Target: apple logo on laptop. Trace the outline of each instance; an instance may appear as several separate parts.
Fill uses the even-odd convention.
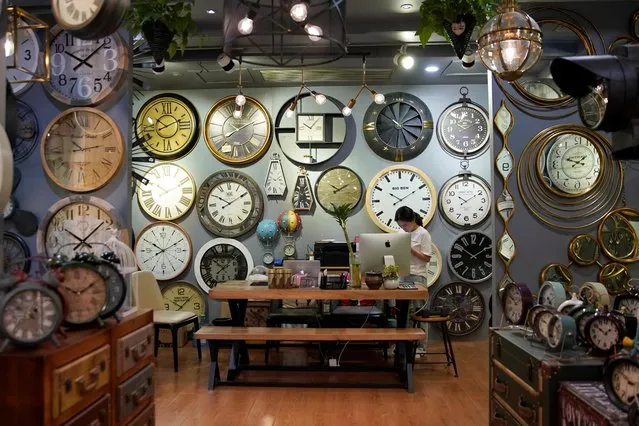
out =
[[[388,248],[392,247],[391,246],[390,241],[387,240],[385,243],[385,247]]]

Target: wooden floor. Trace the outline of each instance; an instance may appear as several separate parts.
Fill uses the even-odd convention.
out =
[[[209,392],[207,388],[208,366],[208,350],[203,347],[203,361],[198,363],[196,351],[190,344],[180,350],[180,372],[173,373],[171,349],[161,347],[158,359],[156,375],[156,426],[200,425],[249,426],[291,425],[300,426],[331,425],[355,426],[364,425],[454,425],[475,426],[488,425],[488,342],[454,342],[460,377],[455,379],[451,369],[444,366],[416,366],[416,393],[410,394],[404,389],[356,389],[221,387]],[[272,353],[273,362],[283,360],[289,364],[317,356],[315,349],[283,348],[279,355]],[[361,350],[349,350],[345,352],[343,363],[361,355]],[[262,363],[263,350],[251,350],[251,359]],[[274,374],[297,380],[302,373],[279,372]],[[441,349],[437,344],[431,344],[430,350],[437,351]],[[228,350],[223,350],[224,362]]]

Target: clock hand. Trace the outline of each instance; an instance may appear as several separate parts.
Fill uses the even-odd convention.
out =
[[[92,282],[90,285],[89,285],[78,292],[78,294],[82,294],[83,293],[87,290],[95,285],[97,281]]]
[[[178,310],[181,310],[181,306],[177,303],[170,299],[169,300],[170,302],[174,304],[174,305],[178,307]]]
[[[93,146],[89,147],[82,148],[76,149],[75,149],[71,152],[79,152],[88,150],[90,149],[99,148],[102,146]]]
[[[164,250],[159,247],[159,246],[152,242],[146,239],[142,239],[146,242],[157,248],[157,249],[161,251],[160,252],[161,254]]]
[[[415,193],[419,188],[418,188],[414,190],[413,191],[402,198],[397,200],[400,200],[396,202],[392,205],[394,206],[398,204],[398,203],[403,201],[407,198]]]
[[[461,202],[462,205],[466,203],[468,200],[466,200],[460,196],[457,197],[461,200],[462,200],[462,204]]]
[[[393,123],[397,126],[401,128],[402,126],[402,124],[401,124],[395,120],[391,118],[391,121],[393,121]]]
[[[181,120],[182,119],[176,119],[178,120],[173,119],[176,120],[168,124],[160,123],[164,125],[162,127],[158,127],[158,131],[163,129],[174,124],[179,124]],[[172,116],[171,118],[173,118]],[[159,120],[157,121],[159,122]]]
[[[339,188],[337,188],[334,190],[334,194],[339,193],[337,192],[341,192],[341,191],[349,186],[348,184],[345,185]]]
[[[84,151],[85,149],[76,142],[75,142],[72,137],[71,140],[70,138],[71,142],[71,143],[77,147],[79,151]],[[76,152],[76,150],[73,151]]]
[[[471,256],[472,259],[475,259],[476,257],[479,253],[478,253],[474,255],[468,251],[466,249],[462,248],[463,251],[467,253],[467,254]]]
[[[106,45],[106,41],[105,41],[97,48],[86,57],[84,59],[81,64],[76,65],[73,69],[74,71],[78,69],[81,65],[86,64],[87,66],[91,66],[90,65],[87,61],[93,56],[103,47]]]
[[[65,231],[71,235],[78,240],[78,241],[83,242],[83,240],[75,234],[74,233],[70,231],[65,228],[64,231]]]
[[[67,51],[64,52],[64,53],[73,58],[79,62],[78,66],[82,65],[82,64],[86,65],[90,68],[93,68],[93,66],[85,61],[88,59],[82,59]],[[74,69],[75,71],[75,68]]]
[[[192,294],[191,297],[188,298],[183,304],[179,306],[179,310],[180,310],[193,298],[195,294]]]
[[[74,251],[82,245],[83,243],[88,245],[86,242],[89,238],[90,237],[103,225],[104,225],[104,221],[103,221],[94,229],[83,239],[81,243],[77,244],[73,249]]]
[[[252,124],[254,123],[252,121],[232,131],[225,134],[224,137],[227,138],[231,136],[235,133]]]
[[[231,203],[226,200],[216,195],[214,195],[212,194],[213,197],[218,199],[226,203],[227,203],[228,206]],[[225,207],[227,206],[223,206],[223,208]]]
[[[244,197],[249,193],[247,192],[245,192],[245,193],[238,197],[233,200],[234,201],[229,202],[227,206],[224,207],[227,207],[231,204],[240,199]]]

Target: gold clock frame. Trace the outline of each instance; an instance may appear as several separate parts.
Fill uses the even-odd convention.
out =
[[[140,210],[149,217],[161,221],[175,221],[189,214],[195,203],[197,196],[197,186],[195,180],[192,175],[187,169],[176,163],[168,161],[169,162],[156,162],[146,171],[143,177],[147,179],[149,183],[147,185],[151,183],[151,179],[147,178],[147,175],[154,169],[166,165],[177,167],[183,170],[189,177],[193,190],[193,197],[189,205],[180,216],[173,217],[170,219],[166,219],[159,215],[155,215],[144,206],[140,196],[141,192],[145,189],[146,185],[140,183],[137,187],[136,192],[136,196]]]
[[[369,217],[378,228],[388,233],[393,233],[397,232],[380,221],[372,210],[371,205],[372,188],[376,185],[373,185],[384,175],[397,170],[406,170],[416,174],[422,178],[428,187],[431,193],[431,208],[426,216],[422,218],[424,227],[431,221],[438,207],[438,196],[434,184],[428,175],[424,172],[416,167],[407,165],[398,164],[389,166],[381,170],[370,180],[366,190],[366,210]]]
[[[602,218],[597,229],[597,239],[602,250],[607,257],[616,262],[624,264],[633,263],[639,261],[639,237],[637,233],[636,228],[632,226],[631,222],[628,218],[628,216],[635,218],[639,221],[639,211],[631,208],[623,207],[611,211]],[[633,247],[632,252],[627,255],[629,256],[619,256],[611,252],[609,248],[604,242],[603,234],[604,230],[604,225],[611,217],[616,217],[621,221],[625,222],[633,238]]]
[[[250,104],[262,112],[266,118],[267,129],[264,144],[254,153],[247,157],[240,160],[229,157],[219,152],[216,148],[208,133],[209,120],[214,113],[221,107],[230,102],[235,106],[235,96],[227,96],[217,101],[208,111],[202,126],[202,134],[208,148],[215,158],[227,165],[248,165],[262,158],[268,151],[272,143],[272,124],[270,115],[262,103],[255,98],[246,95],[246,105]]]
[[[598,281],[604,285],[610,295],[616,295],[622,293],[626,291],[630,288],[630,272],[626,265],[618,262],[611,262],[602,266],[598,274]],[[619,276],[617,275],[624,274],[626,278],[618,291],[614,289],[612,291],[610,286],[607,284],[607,280],[614,277]]]
[[[165,226],[177,228],[186,238],[190,249],[189,257],[184,266],[180,271],[175,273],[174,277],[165,279],[160,278],[156,277],[156,281],[170,281],[174,280],[184,274],[189,268],[193,259],[193,245],[189,233],[176,223],[168,221],[157,221],[149,223],[145,226],[138,232],[135,244],[133,250],[134,254],[136,254],[136,261],[137,259],[137,248],[140,241],[145,232],[152,228],[156,226]],[[140,270],[146,270],[141,268],[140,268]],[[138,264],[140,263],[138,260]]]
[[[573,280],[572,274],[569,268],[565,265],[558,263],[554,262],[544,266],[541,271],[539,277],[539,282],[540,286],[547,281],[552,281],[561,282],[567,292],[570,293],[570,288],[572,284]],[[545,276],[554,268],[558,268],[559,275],[562,281],[558,281],[552,277]]]
[[[570,240],[568,247],[568,255],[571,261],[580,266],[588,266],[592,265],[597,264],[600,257],[601,252],[601,248],[598,239],[589,234],[579,234],[574,237]],[[597,251],[595,257],[592,259],[587,259],[580,255],[579,249],[581,244],[581,239],[587,239],[594,242],[596,246]]]

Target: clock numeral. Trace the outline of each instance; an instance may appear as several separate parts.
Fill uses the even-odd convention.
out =
[[[171,102],[162,102],[162,114],[169,115],[172,113],[172,107]]]
[[[145,203],[146,208],[150,210],[155,204],[155,201],[152,199],[154,198],[146,198],[148,199],[144,200],[144,205]]]
[[[104,152],[108,153],[112,153],[116,152],[116,147],[112,146],[105,146],[104,148]]]
[[[161,206],[159,205],[155,205],[152,212],[154,216],[160,216],[161,214]]]
[[[182,130],[190,130],[191,128],[191,122],[189,121],[180,121],[179,124],[179,129]]]
[[[113,166],[113,162],[106,158],[104,158],[101,160],[101,164],[102,164],[107,168],[111,168]]]
[[[185,207],[189,206],[190,202],[190,199],[184,196],[182,196],[179,202],[185,206]]]
[[[162,167],[163,171],[165,177],[169,177],[171,174],[171,170],[170,166],[164,166]]]
[[[189,186],[190,187],[186,187],[182,188],[182,193],[185,194],[192,194],[193,192],[193,188]]]
[[[171,140],[169,139],[163,139],[163,149],[164,151],[168,151],[172,149],[171,144]]]
[[[165,215],[164,213],[165,218],[170,219],[172,218],[171,211],[169,207],[165,207]]]
[[[179,185],[182,186],[188,183],[190,179],[188,178],[190,177],[186,177],[181,180],[180,179]],[[186,189],[185,187],[184,190]]]

